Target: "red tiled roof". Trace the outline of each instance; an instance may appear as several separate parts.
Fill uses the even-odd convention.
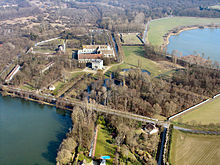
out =
[[[78,59],[99,59],[104,55],[101,54],[78,54]]]

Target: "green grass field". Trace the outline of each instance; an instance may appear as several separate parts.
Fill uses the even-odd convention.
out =
[[[189,123],[193,121],[196,121],[197,124],[200,124],[207,125],[211,123],[218,124],[216,123],[220,123],[220,97],[217,97],[217,98],[210,101],[209,102],[202,105],[197,108],[196,108],[190,112],[187,113],[174,120],[176,122],[187,123],[187,122]]]
[[[208,8],[216,10],[220,10],[220,5],[214,5],[216,6],[211,6]]]
[[[125,55],[124,62],[123,64],[116,66],[111,68],[111,71],[113,71],[117,69],[118,67],[121,69],[138,68],[138,63],[140,64],[140,68],[142,69],[149,70],[147,71],[151,72],[151,76],[154,77],[160,74],[164,73],[168,71],[168,69],[165,69],[158,63],[144,57],[145,51],[144,52],[144,47],[140,46],[123,46],[123,50]]]
[[[26,84],[23,85],[19,88],[26,90],[35,90],[35,88],[30,85]]]
[[[210,135],[206,135],[194,134],[186,133],[176,130],[174,130],[172,135],[172,139],[170,151],[169,160],[172,165],[205,165],[203,164],[211,165],[215,165],[219,164],[220,160],[220,136]]]
[[[124,41],[125,42],[121,44],[142,44],[142,43],[138,37],[137,38],[137,33],[122,33],[122,38]]]
[[[216,24],[220,24],[220,18],[206,18],[188,17],[169,17],[171,18],[167,18],[153,21],[150,23],[148,34],[147,37],[147,41],[151,43],[152,45],[159,46],[163,44],[163,36],[171,30],[178,27],[182,26],[197,25],[201,25]]]
[[[95,157],[99,158],[101,156],[111,156],[109,157],[114,158],[114,155],[116,148],[117,147],[110,143],[112,139],[110,134],[103,125],[99,125],[98,137],[97,138],[96,148]],[[109,159],[111,160],[107,160],[107,164],[112,164],[113,159]]]
[[[57,95],[59,90],[64,86],[64,83],[60,81],[57,81],[57,82],[53,84],[55,86],[55,90],[53,92],[54,95]]]

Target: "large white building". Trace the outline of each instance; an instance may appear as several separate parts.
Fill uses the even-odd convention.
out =
[[[87,63],[87,62],[92,60],[92,59],[109,58],[115,58],[115,56],[114,49],[112,48],[108,45],[84,45],[83,48],[84,49],[78,50],[77,54],[79,62],[83,62]]]

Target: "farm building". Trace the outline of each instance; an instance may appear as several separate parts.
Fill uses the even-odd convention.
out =
[[[52,62],[48,62],[50,63],[46,64],[45,68],[41,70],[41,72],[42,74],[49,69],[56,63]]]
[[[9,74],[6,78],[5,81],[7,83],[11,81],[12,79],[16,74],[19,70],[20,69],[20,65],[16,65]]]

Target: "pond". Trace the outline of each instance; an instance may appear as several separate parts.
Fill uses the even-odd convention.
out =
[[[142,73],[148,73],[148,75],[151,75],[151,73],[147,70],[142,69],[142,71],[141,69]],[[134,70],[132,69],[122,69],[123,72],[127,72],[131,70]]]

